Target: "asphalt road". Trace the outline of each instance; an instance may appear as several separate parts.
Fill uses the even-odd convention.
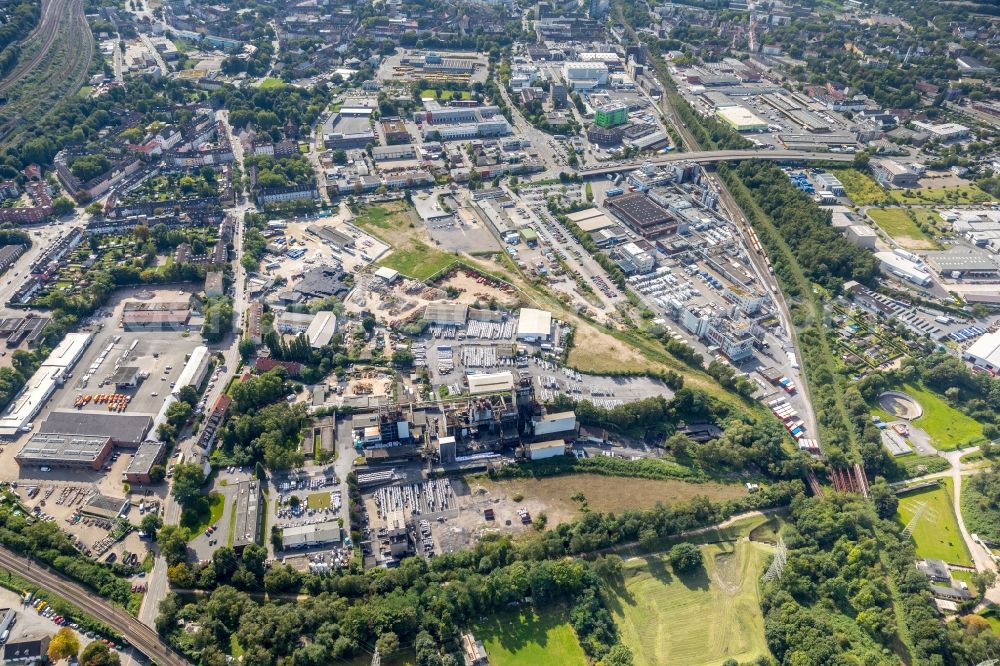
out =
[[[66,579],[60,574],[0,547],[0,566],[13,572],[46,590],[78,605],[87,613],[120,633],[141,653],[161,666],[184,666],[191,663],[171,649],[158,635],[155,631],[129,615],[124,611],[109,604],[81,586]]]
[[[211,347],[211,351],[222,353],[224,358],[224,370],[215,383],[214,387],[206,393],[205,407],[209,410],[225,389],[229,381],[235,374],[239,365],[238,343],[244,315],[247,309],[249,297],[246,287],[246,272],[241,263],[245,212],[256,209],[251,203],[243,203],[226,211],[234,220],[234,300],[233,333],[226,337],[222,343]],[[160,602],[168,595],[167,565],[164,558],[157,553],[153,569],[147,579],[147,589],[138,617],[147,627],[154,627]],[[219,111],[216,117],[224,123],[232,145],[237,164],[243,169],[243,151],[229,124],[227,111]],[[180,521],[181,508],[169,492],[164,503],[164,524],[175,525]],[[199,432],[193,432],[177,446],[189,461]]]

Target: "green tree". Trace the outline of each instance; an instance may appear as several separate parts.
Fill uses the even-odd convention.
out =
[[[166,474],[166,468],[161,464],[153,465],[150,469],[150,479],[152,484],[158,484],[164,481]]]
[[[893,490],[883,477],[876,477],[870,488],[871,497],[877,513],[882,519],[891,519],[896,513],[899,502],[898,498]]]
[[[675,572],[681,573],[693,571],[703,566],[703,559],[700,549],[696,546],[688,542],[683,542],[675,545],[669,551],[668,558]]]
[[[118,654],[112,651],[109,646],[100,641],[96,640],[88,644],[80,656],[80,666],[120,666],[120,660]]]
[[[393,632],[386,632],[381,634],[375,644],[376,648],[380,655],[385,656],[390,656],[397,652],[400,646],[399,637]]]
[[[174,498],[183,506],[189,505],[197,499],[203,497],[202,488],[205,482],[205,476],[202,466],[195,463],[182,463],[174,467],[174,477],[171,492]]]
[[[52,206],[53,208],[53,212],[57,217],[71,213],[75,209],[75,205],[71,200],[64,196],[59,196],[53,200]]]
[[[187,404],[193,407],[199,402],[199,396],[196,388],[190,385],[184,385],[178,392],[178,400]]]
[[[188,531],[185,529],[176,525],[165,525],[158,531],[157,542],[160,552],[165,558],[168,564],[173,565],[186,561],[187,551]]]
[[[140,528],[150,539],[156,539],[157,533],[164,523],[158,514],[152,512],[145,514],[140,522]]]

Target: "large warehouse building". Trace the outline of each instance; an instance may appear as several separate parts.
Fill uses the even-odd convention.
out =
[[[247,545],[259,542],[261,525],[263,513],[263,506],[259,482],[255,480],[238,482],[235,511],[235,519],[233,524],[232,547],[240,553]]]
[[[962,358],[977,367],[983,368],[995,373],[1000,371],[1000,332],[992,332],[982,336],[963,352]]]
[[[730,106],[716,109],[715,114],[721,119],[739,132],[760,132],[767,131],[768,127],[766,122],[744,107],[740,106]]]
[[[88,468],[95,471],[99,470],[113,450],[112,439],[105,435],[84,436],[36,433],[29,438],[14,458],[21,468],[71,468],[75,469]]]
[[[126,448],[137,448],[145,439],[152,425],[152,419],[149,415],[77,411],[53,411],[47,416],[39,431],[45,433],[88,436],[97,433],[111,438],[113,445]]]
[[[315,316],[309,325],[305,333],[307,338],[314,350],[330,344],[337,329],[337,321],[335,313],[331,311],[319,311]]]
[[[92,335],[88,333],[72,333],[66,335],[33,375],[29,378],[21,392],[11,404],[7,411],[0,420],[0,436],[11,438],[30,430],[29,426],[59,385],[63,384],[65,376],[75,365],[91,341]]]
[[[645,238],[652,240],[676,233],[679,223],[677,219],[665,208],[654,201],[642,191],[609,198],[605,202],[605,207],[615,216]]]
[[[208,348],[202,345],[195,348],[191,353],[189,358],[175,384],[173,391],[176,395],[183,387],[188,385],[198,388],[201,384],[205,377],[210,365],[211,359]]]
[[[522,308],[519,313],[517,332],[517,339],[526,342],[543,342],[551,339],[552,331],[552,314],[543,310],[528,308]]]

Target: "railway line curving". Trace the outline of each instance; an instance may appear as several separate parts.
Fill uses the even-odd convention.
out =
[[[61,575],[42,565],[22,557],[0,547],[0,567],[8,569],[42,588],[76,604],[89,614],[122,634],[135,649],[160,666],[187,666],[189,662],[175,652],[151,629],[124,611],[112,606],[79,585],[66,579]]]

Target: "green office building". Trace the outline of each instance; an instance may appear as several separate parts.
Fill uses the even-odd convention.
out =
[[[598,107],[595,111],[595,124],[604,128],[608,128],[624,124],[628,121],[628,109],[626,105],[619,103],[609,103]]]

